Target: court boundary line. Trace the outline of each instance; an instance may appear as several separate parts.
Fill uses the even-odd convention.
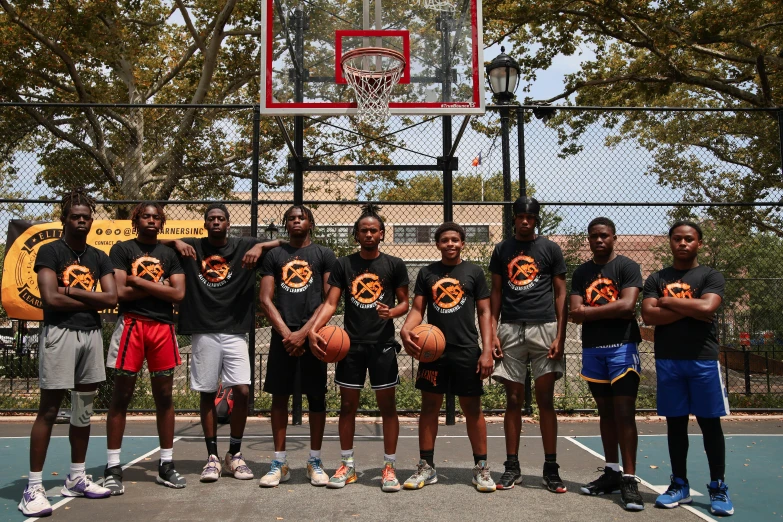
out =
[[[605,462],[605,457],[599,453],[581,443],[571,436],[565,436],[564,438],[583,450]],[[689,505],[682,505],[681,503],[680,507],[694,514],[703,520],[714,522],[718,520],[706,514],[701,512]],[[641,483],[652,491],[657,493],[652,484],[647,481],[642,479],[637,474],[637,478]],[[619,469],[623,470],[622,465]],[[655,509],[654,504],[651,508]]]
[[[121,468],[123,471],[138,462],[157,452],[161,449],[159,445],[156,448],[129,462]],[[63,499],[52,506],[52,515],[56,509],[64,506],[72,500],[83,497],[64,497]],[[25,522],[38,521],[43,517],[32,517],[25,519]],[[180,437],[175,437],[173,441],[175,443],[182,439]],[[18,438],[16,437],[2,437],[5,438]],[[105,439],[105,436],[98,436],[95,438],[104,437]],[[68,438],[66,436],[56,438]],[[144,438],[148,438],[151,436],[144,436]]]

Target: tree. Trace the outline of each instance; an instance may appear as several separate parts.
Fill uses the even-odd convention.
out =
[[[509,40],[523,68],[523,78],[529,82],[535,80],[537,71],[548,68],[557,54],[572,55],[585,45],[595,51],[595,57],[584,61],[580,71],[565,77],[564,91],[546,100],[525,100],[531,103],[551,103],[562,100],[578,105],[780,109],[783,104],[783,22],[779,3],[767,0],[704,0],[645,2],[626,0],[502,0],[485,4],[486,42]],[[608,144],[631,138],[653,152],[656,162],[647,174],[656,176],[661,184],[683,190],[685,201],[763,201],[782,189],[776,112],[710,112],[682,114],[647,112],[582,112],[562,111],[548,124],[558,126],[565,155],[580,151],[578,139],[588,126],[598,123],[617,131]],[[716,220],[730,214],[752,227],[783,235],[783,219],[776,208],[747,207],[726,209],[712,208],[707,214]]]

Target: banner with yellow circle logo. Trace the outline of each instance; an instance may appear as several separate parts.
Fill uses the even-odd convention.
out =
[[[26,220],[11,220],[9,224],[2,281],[2,304],[9,318],[22,320],[39,321],[43,320],[42,304],[37,282],[37,275],[33,270],[36,257],[41,245],[60,238],[63,232],[61,222],[38,222]],[[107,253],[115,243],[128,240],[135,237],[130,220],[95,220],[87,237],[87,243]],[[164,229],[159,235],[159,239],[176,239],[186,237],[203,237],[207,235],[202,221],[190,220],[175,220],[166,222]]]

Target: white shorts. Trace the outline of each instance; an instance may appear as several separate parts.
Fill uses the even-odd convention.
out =
[[[192,334],[191,387],[194,391],[203,392],[213,392],[217,391],[219,379],[225,387],[251,383],[251,378],[247,334],[232,334],[206,333],[206,334]]]

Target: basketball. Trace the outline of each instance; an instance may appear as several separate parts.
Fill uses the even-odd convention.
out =
[[[326,354],[322,360],[328,363],[337,362],[343,359],[348,353],[350,346],[350,340],[345,330],[337,326],[331,325],[327,325],[317,332],[325,341],[325,348]]]
[[[438,359],[444,353],[446,342],[445,337],[440,329],[430,324],[421,324],[413,329],[412,333],[419,337],[417,344],[421,349],[420,357],[417,359],[421,362],[432,362]]]

